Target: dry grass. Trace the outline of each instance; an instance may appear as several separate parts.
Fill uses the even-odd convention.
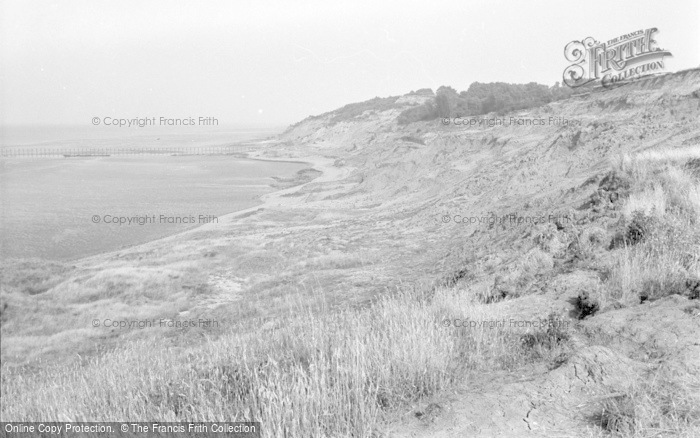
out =
[[[665,215],[667,206],[667,196],[662,187],[657,184],[653,188],[647,189],[640,193],[631,193],[623,208],[623,213],[626,217],[631,219],[636,212],[641,212],[647,216],[663,217]]]
[[[700,158],[700,144],[683,148],[665,149],[644,151],[632,157],[628,156],[625,161],[630,162],[635,160],[638,162],[673,162],[677,163],[682,162],[686,162],[693,159]]]
[[[624,157],[618,164],[618,170],[632,182],[632,192],[621,210],[628,230],[633,229],[640,240],[615,250],[611,268],[611,275],[607,283],[608,298],[631,304],[639,301],[641,297],[648,299],[658,298],[666,295],[684,292],[686,280],[700,275],[700,201],[700,181],[687,171],[685,164],[690,160],[700,158],[700,148],[646,152],[633,157]]]
[[[0,293],[0,311],[3,361],[16,363],[27,362],[46,355],[65,357],[116,337],[118,333],[103,327],[93,328],[93,321],[145,320],[173,317],[180,311],[189,308],[195,296],[202,293],[202,279],[184,266],[179,270],[154,267],[121,267],[78,276],[70,275],[70,268],[53,263],[33,261],[20,261],[12,263],[3,263],[4,279]],[[13,280],[15,275],[25,280]],[[42,293],[31,293],[39,289]]]
[[[684,214],[695,220],[700,220],[700,182],[688,168],[688,164],[694,160],[700,160],[700,146],[690,148],[653,151],[647,151],[634,156],[624,156],[618,160],[617,169],[635,183],[636,190],[632,193],[623,211],[628,217],[635,211],[643,211],[649,215],[654,207],[657,215],[662,218],[667,213],[679,215]]]
[[[616,169],[631,182],[631,193],[621,210],[628,230],[633,229],[639,233],[640,239],[613,250],[608,279],[595,293],[604,308],[616,301],[631,305],[672,294],[685,294],[687,278],[697,278],[700,272],[700,206],[698,194],[700,182],[688,169],[687,163],[700,158],[700,147],[678,150],[665,150],[649,152],[620,158]],[[667,436],[692,437],[700,436],[700,379],[696,369],[683,369],[666,361],[651,374],[632,383],[630,387],[603,398],[595,413],[590,419],[596,427],[588,431],[591,437],[617,436],[634,437]]]
[[[439,290],[431,300],[412,292],[402,292],[381,299],[370,308],[316,316],[310,313],[286,320],[279,328],[250,335],[233,334],[197,347],[164,348],[153,342],[136,342],[123,349],[94,358],[85,366],[65,366],[29,375],[4,366],[2,376],[2,417],[6,420],[124,420],[138,418],[156,418],[163,421],[190,420],[260,420],[264,426],[266,436],[370,436],[379,430],[384,416],[410,402],[457,384],[468,369],[493,369],[514,367],[531,360],[533,347],[544,354],[555,345],[523,345],[521,335],[527,332],[488,323],[505,318],[490,306],[476,304],[453,290]],[[479,327],[454,327],[454,321],[487,321]],[[544,336],[531,332],[537,343]],[[444,324],[445,319],[453,322],[448,328]]]
[[[328,254],[323,255],[299,262],[299,266],[302,268],[307,268],[316,270],[339,269],[346,269],[361,266],[367,263],[359,256],[355,254],[347,254],[337,251],[333,251]]]
[[[648,437],[655,436],[696,437],[700,434],[700,380],[697,374],[689,370],[666,366],[662,366],[652,373],[646,379],[633,382],[631,386],[624,391],[615,393],[603,398],[595,414],[589,419],[598,427],[598,431],[591,431],[591,436],[601,436]]]

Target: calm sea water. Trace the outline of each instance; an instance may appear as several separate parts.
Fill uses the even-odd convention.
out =
[[[257,205],[259,195],[269,192],[273,176],[290,176],[308,166],[300,163],[282,163],[240,159],[230,156],[185,156],[152,155],[143,157],[127,156],[54,158],[0,158],[0,257],[5,258],[39,257],[49,259],[73,259],[113,250],[163,237],[205,223],[225,214]],[[81,142],[97,147],[118,146],[147,147],[156,141],[197,146],[228,144],[268,136],[275,132],[235,131],[231,132],[213,132],[206,134],[178,136],[174,134],[151,136],[136,136],[117,138],[72,139],[75,133],[66,132],[61,139],[55,132],[56,140],[40,140],[44,146]],[[40,134],[23,134],[26,143],[18,143],[20,135],[14,135],[14,144],[37,145],[36,140],[48,132],[43,130]]]

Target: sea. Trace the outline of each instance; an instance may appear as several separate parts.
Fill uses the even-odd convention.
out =
[[[240,154],[213,154],[209,152],[243,144],[253,147],[268,147],[264,141],[280,132],[285,127],[220,127],[207,129],[123,130],[98,127],[47,126],[1,126],[0,145],[0,259],[19,259],[74,260],[147,242],[218,220],[223,215],[258,205],[260,196],[273,190],[274,177],[291,177],[309,166],[305,163],[277,162],[241,158]],[[94,150],[112,152],[104,154],[90,154]],[[133,151],[150,151],[142,154]]]

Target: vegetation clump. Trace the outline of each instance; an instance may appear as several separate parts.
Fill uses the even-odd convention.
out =
[[[598,301],[594,298],[590,296],[589,292],[585,291],[581,291],[577,297],[575,303],[576,310],[578,311],[578,319],[583,319],[589,316],[595,315],[600,309],[600,305]]]
[[[635,245],[641,242],[651,234],[654,223],[653,217],[647,216],[642,212],[637,211],[634,214],[632,219],[629,224],[625,227],[623,231],[616,233],[611,242],[610,249],[613,249],[621,247]]]
[[[687,164],[698,158],[700,151],[691,148],[691,150],[668,150],[645,152],[633,157],[624,157],[618,166],[617,172],[630,183],[629,193],[621,207],[623,229],[618,232],[611,242],[610,276],[606,281],[605,290],[612,302],[616,300],[629,304],[651,301],[674,294],[692,297],[696,295],[693,279],[700,275],[700,255],[697,250],[700,236],[700,180],[689,172]]]
[[[567,98],[571,96],[574,90],[567,87],[563,87],[558,83],[551,87],[532,82],[527,84],[510,84],[501,82],[491,83],[485,83],[473,82],[466,91],[458,92],[450,86],[439,87],[433,99],[418,107],[414,107],[404,111],[399,115],[398,123],[403,124],[440,118],[455,117],[467,117],[481,115],[496,112],[503,114],[513,111],[545,105],[551,102]]]
[[[552,311],[544,322],[545,328],[541,328],[533,333],[528,333],[521,336],[521,342],[525,349],[530,350],[552,350],[570,339],[570,335],[568,331],[568,322],[563,320]]]

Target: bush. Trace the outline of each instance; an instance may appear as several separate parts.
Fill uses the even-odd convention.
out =
[[[575,307],[578,314],[578,319],[583,319],[589,316],[595,315],[600,309],[600,305],[597,300],[591,297],[588,291],[580,292],[575,301]]]
[[[613,249],[626,246],[631,246],[640,243],[651,234],[655,221],[653,217],[647,216],[642,212],[635,211],[632,219],[622,232],[618,232],[613,238],[610,245],[610,249]]]
[[[397,120],[399,124],[407,124],[420,121],[427,121],[436,119],[438,116],[437,108],[434,102],[427,102],[422,105],[410,108],[401,112]]]
[[[362,115],[366,111],[385,111],[396,107],[395,102],[400,97],[396,96],[384,98],[376,97],[367,101],[345,105],[339,109],[331,112],[332,116],[329,122],[329,125],[333,125],[342,122],[354,119]]]

